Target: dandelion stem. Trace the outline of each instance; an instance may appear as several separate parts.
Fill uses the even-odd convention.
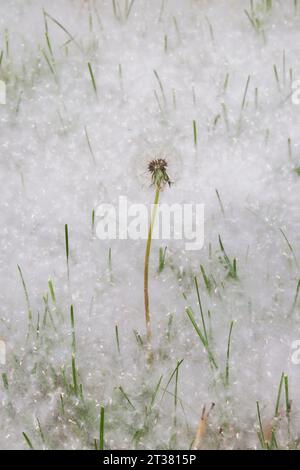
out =
[[[151,247],[153,227],[154,227],[157,211],[159,201],[160,191],[160,187],[157,185],[156,190],[154,204],[149,228],[148,233],[146,249],[145,257],[144,270],[144,298],[145,310],[146,330],[148,344],[150,347],[152,334],[151,329],[151,323],[149,303],[149,262]]]

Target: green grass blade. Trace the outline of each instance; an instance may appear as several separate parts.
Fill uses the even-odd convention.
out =
[[[228,338],[227,348],[226,361],[226,365],[225,380],[226,386],[229,386],[229,371],[230,357],[231,339],[232,331],[234,323],[235,322],[231,321]]]
[[[28,446],[31,450],[34,450],[34,448],[31,442],[31,441],[28,436],[25,432],[22,432],[22,434]]]
[[[276,401],[275,412],[274,416],[277,417],[279,416],[279,411],[281,396],[282,392],[282,388],[284,381],[284,373],[282,373],[278,390],[277,399]]]
[[[28,315],[28,319],[30,323],[32,319],[32,314],[29,297],[25,281],[23,276],[22,271],[19,265],[17,265],[17,266],[20,276],[23,287],[24,290],[27,307]]]
[[[95,78],[92,68],[90,61],[88,64],[88,67],[92,83],[95,94],[97,97],[97,87]]]
[[[104,450],[104,442],[105,424],[105,409],[102,405],[101,407],[100,417],[100,421],[99,440],[99,450]]]
[[[209,345],[206,340],[204,335],[202,333],[195,320],[193,312],[191,308],[190,307],[186,307],[186,312],[198,336],[203,345],[207,352],[210,361],[212,365],[215,369],[219,369],[218,368],[215,358],[210,350]]]

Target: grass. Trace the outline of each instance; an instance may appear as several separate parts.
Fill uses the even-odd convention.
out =
[[[279,92],[281,90],[280,81],[277,67],[274,63],[273,68],[273,70],[275,78],[278,88]]]
[[[119,355],[121,354],[120,341],[119,334],[119,330],[118,325],[115,325],[115,333],[117,348]]]
[[[227,347],[226,362],[225,381],[226,386],[228,387],[229,385],[229,379],[230,361],[230,357],[231,339],[232,331],[234,323],[233,320],[230,324]]]
[[[297,285],[294,299],[292,307],[292,311],[294,310],[297,304],[298,299],[300,290],[300,278],[297,283]]]
[[[135,410],[135,408],[128,396],[125,392],[122,386],[119,386],[118,388],[120,391],[122,395],[130,406],[131,408]]]
[[[234,280],[238,280],[237,269],[237,263],[236,258],[232,258],[234,259],[232,261],[228,256],[226,252],[220,235],[219,236],[219,243],[221,251],[221,256],[219,257],[220,263],[224,266],[224,270],[225,268],[227,274],[227,278],[230,278]]]
[[[250,334],[258,334],[257,328],[268,323],[268,311],[262,319],[257,300],[251,290],[232,228],[231,199],[219,175],[215,174],[212,180],[211,198],[216,210],[214,214],[224,234],[218,238],[217,260],[214,254],[214,238],[219,229],[215,221],[207,235],[209,250],[189,256],[162,245],[156,255],[153,278],[150,271],[151,231],[147,241],[144,270],[146,331],[150,322],[149,283],[156,290],[151,315],[154,335],[153,348],[155,358],[150,365],[145,362],[147,343],[137,324],[133,333],[127,326],[141,311],[137,286],[128,269],[128,279],[118,279],[121,268],[120,254],[95,238],[95,205],[99,196],[95,194],[88,205],[86,251],[92,246],[92,255],[76,252],[76,242],[70,253],[70,233],[68,223],[64,227],[64,239],[60,237],[69,282],[71,255],[72,281],[84,261],[91,276],[96,271],[97,282],[88,286],[95,298],[95,309],[91,313],[86,307],[84,286],[65,281],[57,265],[47,268],[49,249],[39,253],[39,261],[48,271],[39,280],[43,286],[28,284],[19,264],[16,270],[25,300],[30,333],[24,345],[10,353],[9,362],[1,375],[5,422],[12,422],[23,396],[52,397],[51,420],[47,420],[39,408],[35,414],[25,408],[20,420],[19,437],[25,447],[30,449],[78,446],[87,449],[103,450],[120,444],[139,449],[152,446],[165,449],[188,448],[191,441],[195,447],[247,446],[247,435],[255,432],[255,420],[237,424],[238,411],[235,378],[240,384],[244,377],[239,377],[238,351],[239,329],[235,329],[232,314],[237,308]],[[100,29],[105,45],[106,19],[93,4],[89,11],[86,36],[79,39],[60,21],[44,11],[44,31],[35,54],[38,58],[35,72],[29,75],[29,66],[24,59],[24,76],[14,67],[14,36],[6,29],[0,52],[0,71],[24,86],[24,91],[16,88],[14,109],[16,121],[25,112],[28,99],[25,85],[27,73],[33,88],[43,80],[55,82],[58,93],[65,93],[61,70],[74,65],[75,50],[85,68],[84,87],[96,96],[100,92],[95,75],[101,62],[93,45]],[[178,48],[185,48],[192,30],[187,32],[180,16],[169,15],[168,4],[162,1],[157,21],[160,26],[157,44],[159,61],[149,62],[154,69],[155,97],[164,120],[159,115],[156,132],[166,135],[174,127],[185,143],[184,152],[185,163],[193,150],[199,146],[198,128],[201,122],[191,118],[184,99],[191,101],[191,88],[193,92],[193,114],[199,108],[205,114],[201,93],[195,93],[194,87],[180,88],[176,79],[170,79],[165,65],[171,66]],[[268,419],[268,407],[261,406],[262,398],[256,404],[258,435],[262,449],[288,448],[296,443],[298,431],[292,406],[290,377],[282,372],[270,423]],[[76,162],[65,155],[64,165],[69,165],[70,173],[82,170],[82,179],[91,177],[91,166],[100,182],[110,163],[110,152],[101,154],[95,132],[89,134],[94,119],[92,106],[71,132],[72,140],[77,132],[82,135],[82,150],[91,156],[92,165],[79,158]],[[297,241],[291,227],[287,232],[280,228],[283,248],[288,254],[288,263],[283,260],[281,268],[286,277],[280,275],[280,290],[276,289],[272,272],[268,272],[275,305],[284,318],[280,295],[287,285],[295,287],[287,293],[296,322],[300,288]],[[208,117],[209,129],[213,129],[215,142],[225,133],[228,145],[232,146],[231,93],[239,72],[226,65],[218,73],[219,88],[216,99],[216,107]],[[109,10],[116,26],[127,39],[137,25],[138,1],[112,0]],[[268,34],[268,24],[275,7],[271,0],[251,2],[243,17],[263,39]],[[252,78],[257,74],[249,68],[245,86],[241,83],[242,96],[238,98],[237,106],[247,128],[246,114],[252,110],[250,99],[254,99],[255,109],[264,112],[263,84],[257,82],[252,94]],[[268,71],[273,73],[278,90],[284,91],[288,84],[289,51],[283,51],[281,65],[269,63]],[[215,55],[220,43],[219,28],[203,15],[204,38]],[[127,84],[123,91],[123,72],[119,56],[111,70],[118,71],[122,92],[122,106],[132,99]],[[212,422],[208,422],[209,413],[201,401],[217,399]],[[288,157],[292,163],[296,155],[297,141],[288,137]],[[8,337],[15,326],[7,321],[8,313],[1,317],[1,326]],[[201,164],[201,177],[205,178],[208,161],[205,147]],[[184,310],[179,299],[183,290],[192,300]],[[34,258],[30,266],[20,261],[25,274],[36,269],[37,264]],[[127,305],[127,295],[136,296],[136,311]],[[55,39],[59,29],[66,41],[60,47]],[[118,136],[111,126],[112,143],[118,149]],[[81,348],[84,339],[87,343],[94,341],[93,332],[97,332],[97,341],[89,347]],[[138,248],[131,257],[142,267]],[[60,115],[61,123],[65,128],[69,111]],[[121,104],[116,114],[118,121],[124,119]],[[201,146],[209,138],[204,125]],[[274,137],[271,126],[267,133],[270,146]],[[288,425],[287,438],[282,437],[281,430]],[[284,334],[285,324],[278,318],[278,325]],[[120,164],[126,166],[126,157],[120,154]],[[64,134],[64,148],[68,148],[68,136]],[[112,312],[111,324],[107,320],[107,310]],[[270,424],[271,431],[267,437],[265,423]],[[156,187],[155,202],[159,201],[160,192]],[[76,240],[76,228],[72,226],[72,239]],[[37,122],[35,130],[38,134],[43,129]],[[24,185],[24,201],[30,201]],[[99,283],[101,267],[106,273]],[[193,419],[201,414],[198,426]],[[252,271],[252,279],[262,274]],[[122,288],[125,284],[128,288],[124,297]],[[185,122],[179,121],[181,115],[187,116]],[[296,13],[298,6],[296,0],[293,5]],[[71,105],[66,98],[66,110]],[[300,170],[295,168],[295,180]],[[255,401],[250,406],[255,413]],[[107,344],[112,345],[108,355]],[[126,45],[130,54],[130,41]],[[173,99],[173,109],[168,103]]]
[[[1,374],[2,378],[3,385],[5,390],[8,390],[9,388],[8,378],[6,373],[3,373]]]
[[[74,313],[74,309],[73,305],[71,305],[70,310],[70,316],[72,332],[72,353],[75,357],[76,351],[76,344],[75,327]]]
[[[162,82],[158,73],[156,70],[153,70],[153,72],[159,86],[159,87],[163,101],[165,107],[167,102],[164,89]]]
[[[41,49],[42,54],[49,68],[52,75],[53,75],[56,81],[56,74],[53,64],[52,64],[50,59],[49,59],[47,54],[44,49]]]
[[[273,0],[258,0],[256,1],[250,0],[250,8],[244,10],[244,12],[249,21],[249,23],[257,34],[262,37],[264,42],[266,42],[266,34],[265,29],[269,18],[272,13],[273,5]]]
[[[259,403],[257,401],[257,413],[259,424],[259,428],[258,435],[259,439],[262,449],[268,450],[279,449],[280,445],[277,439],[276,434],[279,427],[282,427],[281,419],[283,411],[283,409],[281,406],[283,389],[285,393],[285,417],[289,419],[291,403],[289,399],[289,393],[288,376],[282,372],[279,384],[275,406],[274,417],[268,424],[265,428],[262,423],[262,419],[261,414]],[[289,420],[288,425],[289,427]]]
[[[40,420],[37,417],[37,423],[40,436],[42,441],[45,446],[46,442],[45,438],[44,433],[41,426]]]
[[[33,444],[32,443],[30,439],[26,433],[24,432],[22,433],[25,441],[30,450],[34,450]]]
[[[241,106],[241,110],[242,112],[245,108],[246,104],[246,100],[248,92],[249,86],[250,84],[251,76],[249,75],[246,82],[244,93]]]
[[[175,386],[176,392],[178,387],[178,372],[180,367],[184,360],[183,359],[179,361],[177,361],[177,364],[175,368],[172,372],[165,387],[164,387],[161,399],[162,401],[165,396],[168,390],[168,388],[174,377],[175,377]],[[162,381],[163,376],[162,375],[158,383],[155,393],[152,398],[151,404],[151,408],[153,406],[158,390]],[[174,396],[174,404],[175,402],[177,407],[177,393],[177,391],[175,395]]]
[[[95,234],[95,209],[92,210],[91,225],[91,231],[93,237]]]
[[[289,417],[291,409],[291,402],[289,398],[289,385],[288,376],[285,374],[284,373],[283,380],[284,378],[285,396],[285,408],[286,416]]]
[[[291,254],[294,260],[296,267],[300,267],[299,266],[295,251],[294,251],[293,247],[290,242],[285,232],[284,232],[281,227],[279,230],[280,230],[281,234],[286,242],[286,243]]]
[[[213,290],[213,286],[212,282],[208,276],[207,275],[205,271],[205,269],[203,265],[200,265],[200,268],[203,279],[206,289],[209,295],[210,294],[211,294]]]
[[[76,41],[74,36],[69,32],[65,26],[63,26],[61,22],[60,22],[44,10],[43,11],[44,15],[45,23],[47,25],[47,19],[49,19],[56,25],[67,35],[68,39],[68,41],[74,43],[78,48],[81,52],[82,49],[78,42]],[[48,30],[47,26],[46,25],[46,30],[47,28]]]
[[[214,357],[213,353],[211,352],[209,343],[200,329],[196,322],[193,310],[189,307],[186,307],[186,313],[192,324],[195,330],[195,331],[207,353],[210,364],[213,369],[218,369],[218,366]]]
[[[125,23],[129,18],[134,6],[135,0],[124,0],[126,1],[118,0],[112,0],[112,8],[115,19],[121,23]]]
[[[225,214],[225,210],[223,204],[218,190],[217,189],[215,190],[217,197],[220,207],[221,211],[223,215]]]
[[[214,30],[212,25],[210,21],[206,15],[205,19],[207,23],[210,35],[211,41],[213,42],[215,41]]]
[[[88,68],[90,76],[92,83],[93,89],[95,93],[96,96],[98,96],[98,94],[96,82],[92,67],[91,63],[89,61],[88,66]]]
[[[101,407],[100,416],[100,420],[99,439],[99,450],[104,450],[104,442],[105,424],[105,409],[102,405]]]
[[[67,274],[69,280],[69,273],[70,275],[69,266],[69,233],[68,224],[65,224],[65,252],[66,258],[67,270]]]
[[[262,449],[267,449],[267,445],[265,441],[264,432],[262,424],[260,408],[259,402],[257,400],[256,404],[258,421],[259,425],[259,429],[258,434],[259,439]]]
[[[201,318],[204,335],[205,341],[208,342],[208,336],[207,334],[205,322],[204,315],[201,302],[199,289],[198,284],[198,283],[196,275],[194,279],[197,295],[198,302]]]
[[[92,158],[94,164],[96,164],[96,160],[95,156],[91,143],[89,135],[87,129],[86,125],[84,128],[86,139],[90,154],[91,154]],[[94,89],[97,94],[97,88],[94,88]]]
[[[31,323],[32,319],[32,312],[30,303],[29,296],[27,288],[23,275],[22,271],[19,265],[17,267],[18,269],[22,284],[24,291],[27,307],[28,320],[29,324]]]
[[[165,266],[166,257],[167,247],[162,248],[161,246],[159,249],[159,258],[158,273],[160,273],[164,270]]]
[[[193,134],[194,146],[197,147],[198,145],[198,139],[197,124],[195,120],[193,120]]]
[[[52,302],[55,306],[56,303],[56,300],[53,284],[51,279],[49,279],[48,284],[49,289]]]

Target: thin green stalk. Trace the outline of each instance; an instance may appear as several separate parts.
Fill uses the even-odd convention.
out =
[[[257,413],[259,424],[259,428],[260,430],[258,434],[262,448],[265,449],[267,448],[267,444],[264,437],[263,427],[262,424],[260,410],[259,403],[258,401],[256,402],[257,408]]]
[[[75,356],[76,350],[76,344],[75,327],[74,313],[74,309],[73,305],[71,305],[70,310],[71,327],[72,329],[72,352]]]
[[[255,91],[255,109],[258,109],[259,99],[258,89],[256,86]]]
[[[112,285],[113,282],[112,267],[112,251],[110,246],[109,250],[108,259],[108,267],[109,281]]]
[[[247,79],[247,80],[244,93],[241,107],[241,111],[243,111],[245,107],[247,94],[248,93],[249,83],[250,85],[251,76],[249,75]]]
[[[126,18],[127,20],[131,12],[131,10],[133,6],[135,0],[131,0],[131,1],[127,10],[126,14]]]
[[[285,373],[284,377],[285,393],[285,400],[286,410],[286,414],[289,418],[289,415],[291,407],[291,403],[289,397],[289,388],[288,377]]]
[[[48,18],[60,28],[64,31],[65,34],[69,37],[69,41],[67,42],[74,42],[74,43],[82,52],[82,49],[80,45],[75,39],[75,37],[71,34],[69,32],[62,24],[49,14],[44,10],[43,11],[45,20]]]
[[[225,212],[224,207],[222,201],[218,190],[216,188],[215,190],[217,197],[220,207],[222,213],[224,216]]]
[[[163,86],[162,82],[156,70],[153,70],[153,72],[155,76],[159,86],[164,103],[165,107],[166,105],[166,99]]]
[[[229,123],[227,107],[225,103],[222,103],[221,105],[222,109],[222,113],[226,129],[226,130],[228,133],[230,129],[229,128]]]
[[[292,310],[296,307],[299,294],[300,290],[300,280],[299,278],[297,285],[295,296],[293,304]]]
[[[160,273],[164,270],[167,247],[164,248],[160,247],[159,250],[159,263],[158,272]]]
[[[42,47],[41,51],[44,57],[51,72],[55,78],[56,80],[56,73],[53,65],[47,55],[44,49]]]
[[[184,359],[179,360],[181,361],[177,361],[177,364],[175,368],[172,372],[164,390],[162,394],[161,401],[162,401],[165,395],[172,380],[175,375],[175,380],[177,375],[177,381],[178,379],[178,370],[182,363],[183,363]]]
[[[284,231],[283,231],[282,228],[279,229],[282,235],[285,240],[290,251],[294,259],[295,263],[298,269],[299,265],[299,264],[293,248],[287,236]]]
[[[117,323],[115,326],[115,332],[117,347],[119,356],[121,353],[120,346],[119,335],[119,331]]]
[[[198,139],[197,124],[195,120],[193,120],[193,134],[194,146],[197,147],[198,143]]]
[[[200,264],[200,268],[205,285],[206,289],[210,295],[213,287],[211,281],[207,275],[206,275],[204,267],[201,265]]]
[[[229,73],[227,73],[225,77],[223,88],[223,92],[226,93],[228,87],[229,79]]]
[[[73,390],[76,396],[78,396],[78,386],[77,373],[76,362],[75,355],[73,352],[72,357],[72,370],[73,386]]]
[[[54,61],[53,49],[52,48],[50,39],[49,35],[47,31],[45,31],[45,36],[47,45],[50,53],[53,60]]]
[[[274,74],[276,82],[277,82],[278,89],[280,92],[280,83],[278,71],[277,67],[274,63],[273,68]]]
[[[63,415],[65,414],[64,399],[62,394],[60,394],[60,399],[62,414]]]
[[[113,9],[114,15],[117,20],[120,20],[120,16],[119,16],[117,7],[116,0],[112,0]]]
[[[277,398],[276,403],[275,410],[275,414],[274,415],[276,419],[279,415],[279,413],[280,401],[282,392],[282,388],[284,380],[284,373],[282,373],[279,386]]]
[[[104,439],[105,421],[105,410],[103,406],[101,406],[100,419],[99,445],[99,450],[104,450]]]
[[[207,352],[209,360],[214,369],[218,369],[218,367],[213,355],[210,349],[209,344],[206,340],[205,337],[198,326],[194,317],[194,313],[190,307],[186,307],[186,312],[193,326],[203,345]]]
[[[151,343],[152,332],[151,329],[151,322],[149,302],[149,262],[151,247],[153,229],[156,217],[158,207],[160,192],[160,188],[161,187],[157,186],[155,196],[153,210],[152,212],[150,226],[149,226],[147,242],[146,249],[144,267],[144,298],[145,310],[146,330],[148,345],[152,344]]]
[[[29,323],[31,322],[32,318],[32,314],[29,297],[27,289],[24,278],[22,272],[22,271],[19,265],[17,265],[18,269],[21,279],[25,295],[26,302],[27,306],[28,316]]]
[[[53,284],[51,279],[48,280],[48,285],[50,293],[51,299],[54,305],[56,304],[56,300],[55,295]]]
[[[205,338],[206,342],[208,342],[208,338],[207,333],[204,316],[200,295],[198,283],[197,278],[195,275],[194,280],[196,288],[197,295],[200,312],[203,328]]]
[[[69,241],[68,230],[68,226],[69,225],[65,224],[65,248],[66,258],[67,266],[67,270],[68,280],[69,278]]]
[[[290,136],[288,139],[288,156],[291,161],[293,156],[292,149],[292,142]]]
[[[37,417],[37,422],[39,431],[43,444],[45,444],[45,438],[40,422],[40,421]]]
[[[175,422],[176,420],[176,414],[178,399],[178,385],[179,371],[179,367],[180,363],[178,360],[177,364],[175,376],[175,382],[174,399],[175,417]]]
[[[34,448],[31,442],[31,441],[28,436],[24,431],[22,434],[28,446],[31,450],[34,450]]]
[[[2,379],[4,388],[7,390],[9,389],[9,384],[8,380],[7,373],[2,373]]]
[[[161,385],[161,383],[163,379],[163,375],[161,375],[157,384],[151,397],[150,403],[148,408],[147,409],[146,414],[149,415],[154,404],[159,390]]]
[[[92,235],[94,235],[95,231],[95,209],[93,209],[92,212],[92,222],[91,227]]]
[[[96,163],[96,159],[95,156],[91,143],[89,135],[87,129],[86,125],[84,128],[85,132],[85,134],[89,150],[93,160],[93,163]]]
[[[92,68],[90,61],[88,64],[88,67],[92,83],[94,91],[97,97],[98,92],[97,91],[97,87],[95,78]]]
[[[227,349],[226,364],[225,383],[227,387],[229,384],[229,368],[230,354],[231,340],[231,336],[234,323],[235,322],[231,321],[229,333],[228,340]]]
[[[135,409],[135,408],[128,396],[124,390],[122,386],[119,386],[118,388],[121,393],[126,400],[133,409]]]

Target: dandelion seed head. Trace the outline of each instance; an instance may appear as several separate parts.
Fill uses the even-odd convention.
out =
[[[162,190],[166,185],[170,186],[177,183],[180,178],[182,171],[181,159],[177,151],[169,145],[150,145],[146,152],[142,152],[135,157],[134,165],[137,178],[143,188],[147,188],[155,186]]]
[[[166,159],[162,158],[156,158],[158,159],[151,160],[149,164],[148,165],[148,170],[151,176],[152,186],[153,184],[156,188],[161,190],[165,184],[167,184],[171,187],[171,181],[167,172],[168,163],[167,163]]]

